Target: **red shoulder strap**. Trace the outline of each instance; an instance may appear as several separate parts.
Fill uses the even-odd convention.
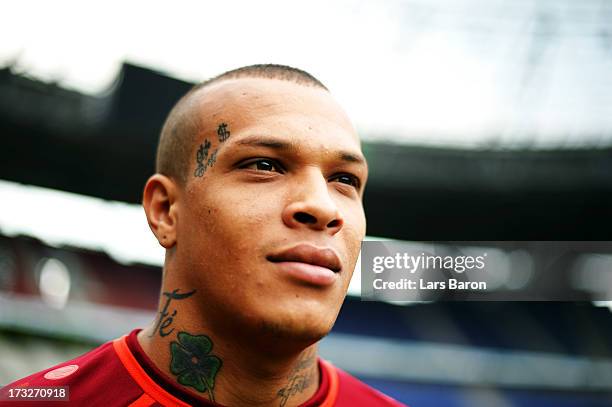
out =
[[[326,371],[329,376],[330,381],[328,394],[319,407],[334,407],[338,395],[339,381],[338,374],[334,366],[330,363],[322,359],[321,360],[321,365]]]
[[[190,407],[187,403],[183,402],[164,390],[163,388],[156,384],[154,380],[150,378],[132,354],[126,342],[127,336],[124,336],[113,341],[113,345],[114,349],[122,363],[133,379],[143,390],[145,394],[135,401],[137,407],[146,406],[151,404],[146,404],[147,398],[142,399],[146,395],[151,399],[165,406]]]

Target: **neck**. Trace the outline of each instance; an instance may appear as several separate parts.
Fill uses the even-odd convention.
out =
[[[138,340],[144,351],[160,370],[188,391],[221,404],[229,405],[275,406],[288,407],[297,406],[312,397],[318,388],[319,378],[316,343],[306,348],[298,347],[281,352],[266,352],[248,345],[257,341],[247,341],[249,335],[226,335],[212,331],[203,313],[197,311],[197,292],[183,289],[164,290],[160,301],[157,320],[138,334]]]

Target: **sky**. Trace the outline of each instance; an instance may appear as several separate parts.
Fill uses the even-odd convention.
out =
[[[257,1],[235,0],[219,2],[190,1],[87,1],[58,0],[51,2],[24,0],[4,5],[0,20],[0,66],[12,65],[12,70],[89,94],[99,94],[109,89],[124,60],[195,82],[239,66],[256,63],[282,63],[305,69],[323,81],[346,109],[364,138],[401,143],[466,147],[526,147],[533,148],[603,146],[612,143],[612,73],[612,7],[603,1],[519,0],[416,0],[358,1]]]

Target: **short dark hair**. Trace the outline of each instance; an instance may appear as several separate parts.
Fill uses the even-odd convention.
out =
[[[328,90],[320,81],[310,74],[302,70],[288,66],[273,64],[257,64],[230,70],[196,85],[175,104],[166,119],[161,132],[157,149],[156,172],[171,177],[184,185],[188,177],[189,162],[188,157],[193,147],[193,137],[201,129],[199,119],[192,114],[190,108],[191,96],[196,92],[209,85],[225,80],[241,78],[264,78],[291,81],[306,86],[311,86]]]

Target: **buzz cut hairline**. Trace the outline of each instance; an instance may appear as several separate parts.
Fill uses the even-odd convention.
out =
[[[327,87],[311,74],[300,69],[284,65],[272,64],[255,64],[227,71],[197,84],[178,100],[166,118],[160,134],[156,157],[156,172],[171,177],[183,185],[187,182],[189,167],[189,154],[191,154],[193,139],[198,130],[200,125],[190,112],[190,101],[194,94],[202,89],[225,80],[244,78],[258,78],[282,80],[293,82],[305,86],[310,86],[329,91]]]

